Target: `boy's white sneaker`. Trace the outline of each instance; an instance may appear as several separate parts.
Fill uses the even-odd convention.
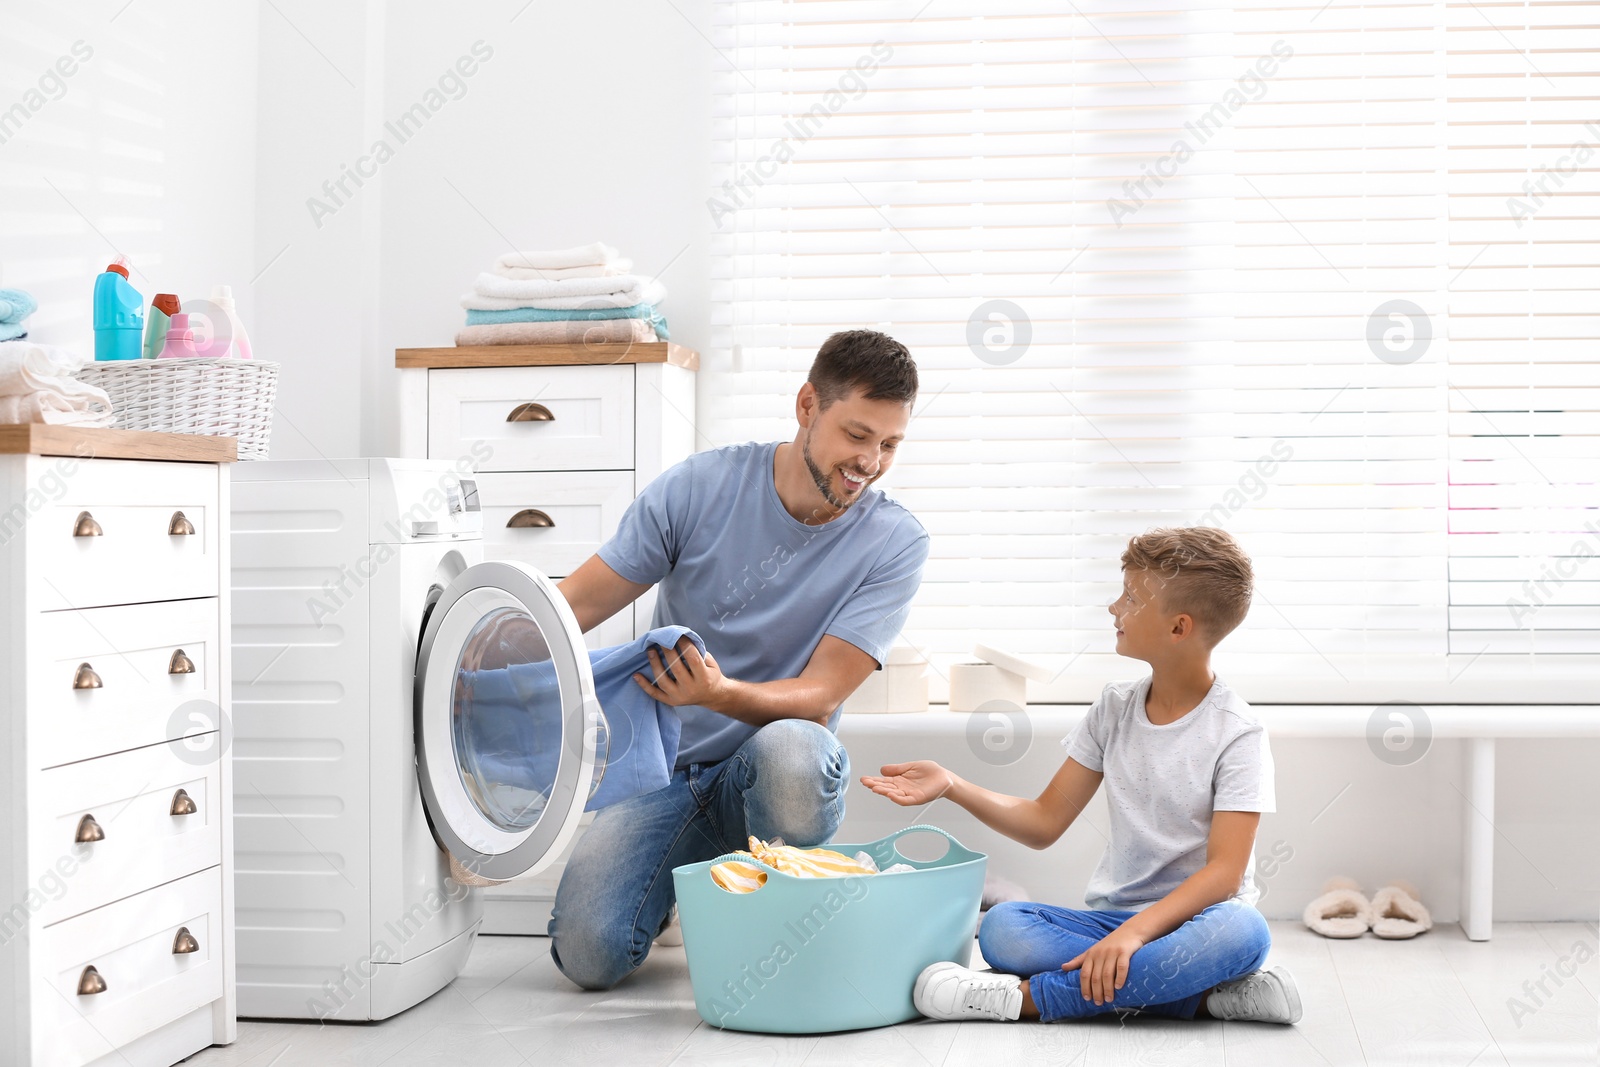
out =
[[[1022,1004],[1021,979],[1015,976],[987,971],[975,971],[948,961],[931,964],[921,972],[914,985],[913,1002],[918,1011],[928,1018],[945,1021],[980,1020],[1013,1021],[1019,1019]]]
[[[1206,1002],[1206,1011],[1216,1019],[1257,1021],[1295,1025],[1302,1017],[1302,1005],[1294,979],[1285,967],[1274,966],[1219,985],[1212,990]]]

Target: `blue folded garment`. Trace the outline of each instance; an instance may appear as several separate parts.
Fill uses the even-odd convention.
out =
[[[610,319],[629,318],[648,320],[662,340],[669,339],[668,326],[657,305],[642,303],[625,307],[570,310],[551,310],[535,308],[522,308],[494,311],[468,310],[466,325],[470,326],[525,322],[570,321],[590,321]]]
[[[550,660],[490,670],[462,671],[458,679],[457,746],[463,778],[470,778],[480,796],[518,825],[529,825],[548,800],[562,752],[561,704]],[[650,697],[631,678],[637,671],[652,676],[646,649],[655,646],[670,650],[681,637],[688,636],[702,654],[706,650],[700,636],[683,626],[659,627],[628,644],[589,652],[597,699],[606,717],[606,732],[596,760],[605,759],[603,778],[584,809],[592,811],[667,786],[676,758],[681,727],[677,710]]]
[[[14,324],[19,323],[37,308],[36,300],[28,292],[18,289],[0,288],[0,324]]]
[[[26,338],[28,330],[27,325],[20,323],[0,323],[0,341],[20,340]]]

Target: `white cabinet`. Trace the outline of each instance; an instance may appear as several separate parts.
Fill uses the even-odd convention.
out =
[[[674,344],[659,343],[610,346],[505,346],[492,352],[493,365],[474,365],[483,349],[413,349],[396,352],[401,375],[401,455],[411,458],[474,460],[483,515],[485,559],[517,559],[559,580],[587,559],[614,531],[627,506],[652,479],[696,450],[694,373],[699,356]],[[570,844],[555,865],[540,875],[485,889],[483,933],[543,934]],[[585,635],[591,649],[624,643],[650,629],[655,597],[653,589],[632,606]]]
[[[233,962],[227,552],[228,464],[112,458],[96,442],[142,439],[141,455],[161,455],[160,435],[78,430],[80,447],[65,455],[32,454],[42,434],[10,433],[0,443],[0,752],[0,1065],[170,1064],[235,1036]]]

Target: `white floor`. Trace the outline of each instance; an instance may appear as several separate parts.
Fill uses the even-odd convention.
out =
[[[1600,971],[1594,926],[1573,923],[1497,924],[1491,943],[1469,943],[1455,925],[1441,927],[1411,942],[1326,941],[1293,922],[1274,922],[1272,961],[1292,968],[1304,997],[1305,1017],[1297,1027],[1110,1016],[1079,1024],[912,1023],[884,1029],[818,1037],[782,1038],[716,1030],[695,1014],[683,950],[657,948],[638,973],[609,994],[582,993],[555,970],[544,938],[481,937],[464,975],[447,989],[395,1019],[372,1025],[328,1025],[242,1021],[236,1045],[203,1051],[186,1062],[197,1066],[459,1065],[473,1067],[626,1064],[931,1065],[1119,1064],[1240,1065],[1393,1064],[1406,1067],[1595,1064],[1600,1061]],[[1581,954],[1587,960],[1574,977],[1561,976]],[[1516,997],[1529,1011],[1513,1010]]]

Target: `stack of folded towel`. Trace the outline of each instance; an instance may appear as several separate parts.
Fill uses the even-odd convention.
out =
[[[632,274],[632,262],[608,245],[597,243],[568,249],[509,253],[498,258],[493,272],[479,275],[472,292],[463,296],[460,303],[467,311],[467,326],[456,335],[456,345],[618,343],[664,340],[668,337],[667,323],[658,309],[666,293],[660,283]]]
[[[23,321],[37,308],[36,300],[24,290],[0,288],[0,341],[8,341],[27,337],[27,328]]]
[[[111,426],[116,416],[106,391],[72,377],[84,361],[66,350],[25,341],[0,342],[0,423],[43,423],[63,425]]]

